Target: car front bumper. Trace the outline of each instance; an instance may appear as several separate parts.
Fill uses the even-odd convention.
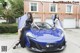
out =
[[[64,49],[65,47],[66,46],[62,46],[61,50],[60,48],[54,48],[42,49],[41,50],[36,48],[28,48],[32,51],[37,52],[47,52],[56,51],[60,51]]]
[[[58,43],[50,43],[45,45],[47,46],[42,46],[42,45],[30,39],[30,45],[31,45],[29,49],[29,50],[37,52],[41,52],[54,51],[59,51],[64,49],[65,47],[65,38],[64,38]]]

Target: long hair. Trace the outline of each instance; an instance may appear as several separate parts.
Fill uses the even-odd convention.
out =
[[[59,19],[59,18],[57,14],[55,14],[55,16],[54,20]]]
[[[30,15],[29,20],[30,18],[32,23],[33,21],[33,17],[31,12],[26,13]]]

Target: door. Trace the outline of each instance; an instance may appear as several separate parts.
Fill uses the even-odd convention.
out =
[[[72,18],[67,18],[63,20],[63,27],[66,28],[76,28],[76,19]]]

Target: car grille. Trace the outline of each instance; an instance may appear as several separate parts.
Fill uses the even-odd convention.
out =
[[[42,49],[41,45],[37,43],[32,40],[30,40],[31,46],[29,47],[33,47],[38,49]]]
[[[44,46],[43,45],[33,41],[34,40],[30,40],[31,46],[32,47],[39,49],[44,49],[49,48],[53,48],[57,47],[55,43],[54,44],[50,43],[49,43]]]

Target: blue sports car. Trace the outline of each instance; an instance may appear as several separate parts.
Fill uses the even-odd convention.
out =
[[[51,25],[47,23],[35,22],[35,24],[32,24],[30,30],[24,32],[26,33],[22,34],[25,36],[23,37],[25,41],[25,46],[29,49],[33,51],[39,52],[43,52],[52,51],[63,50],[64,49],[66,44],[65,41],[65,37],[63,31],[61,29],[52,27]]]

